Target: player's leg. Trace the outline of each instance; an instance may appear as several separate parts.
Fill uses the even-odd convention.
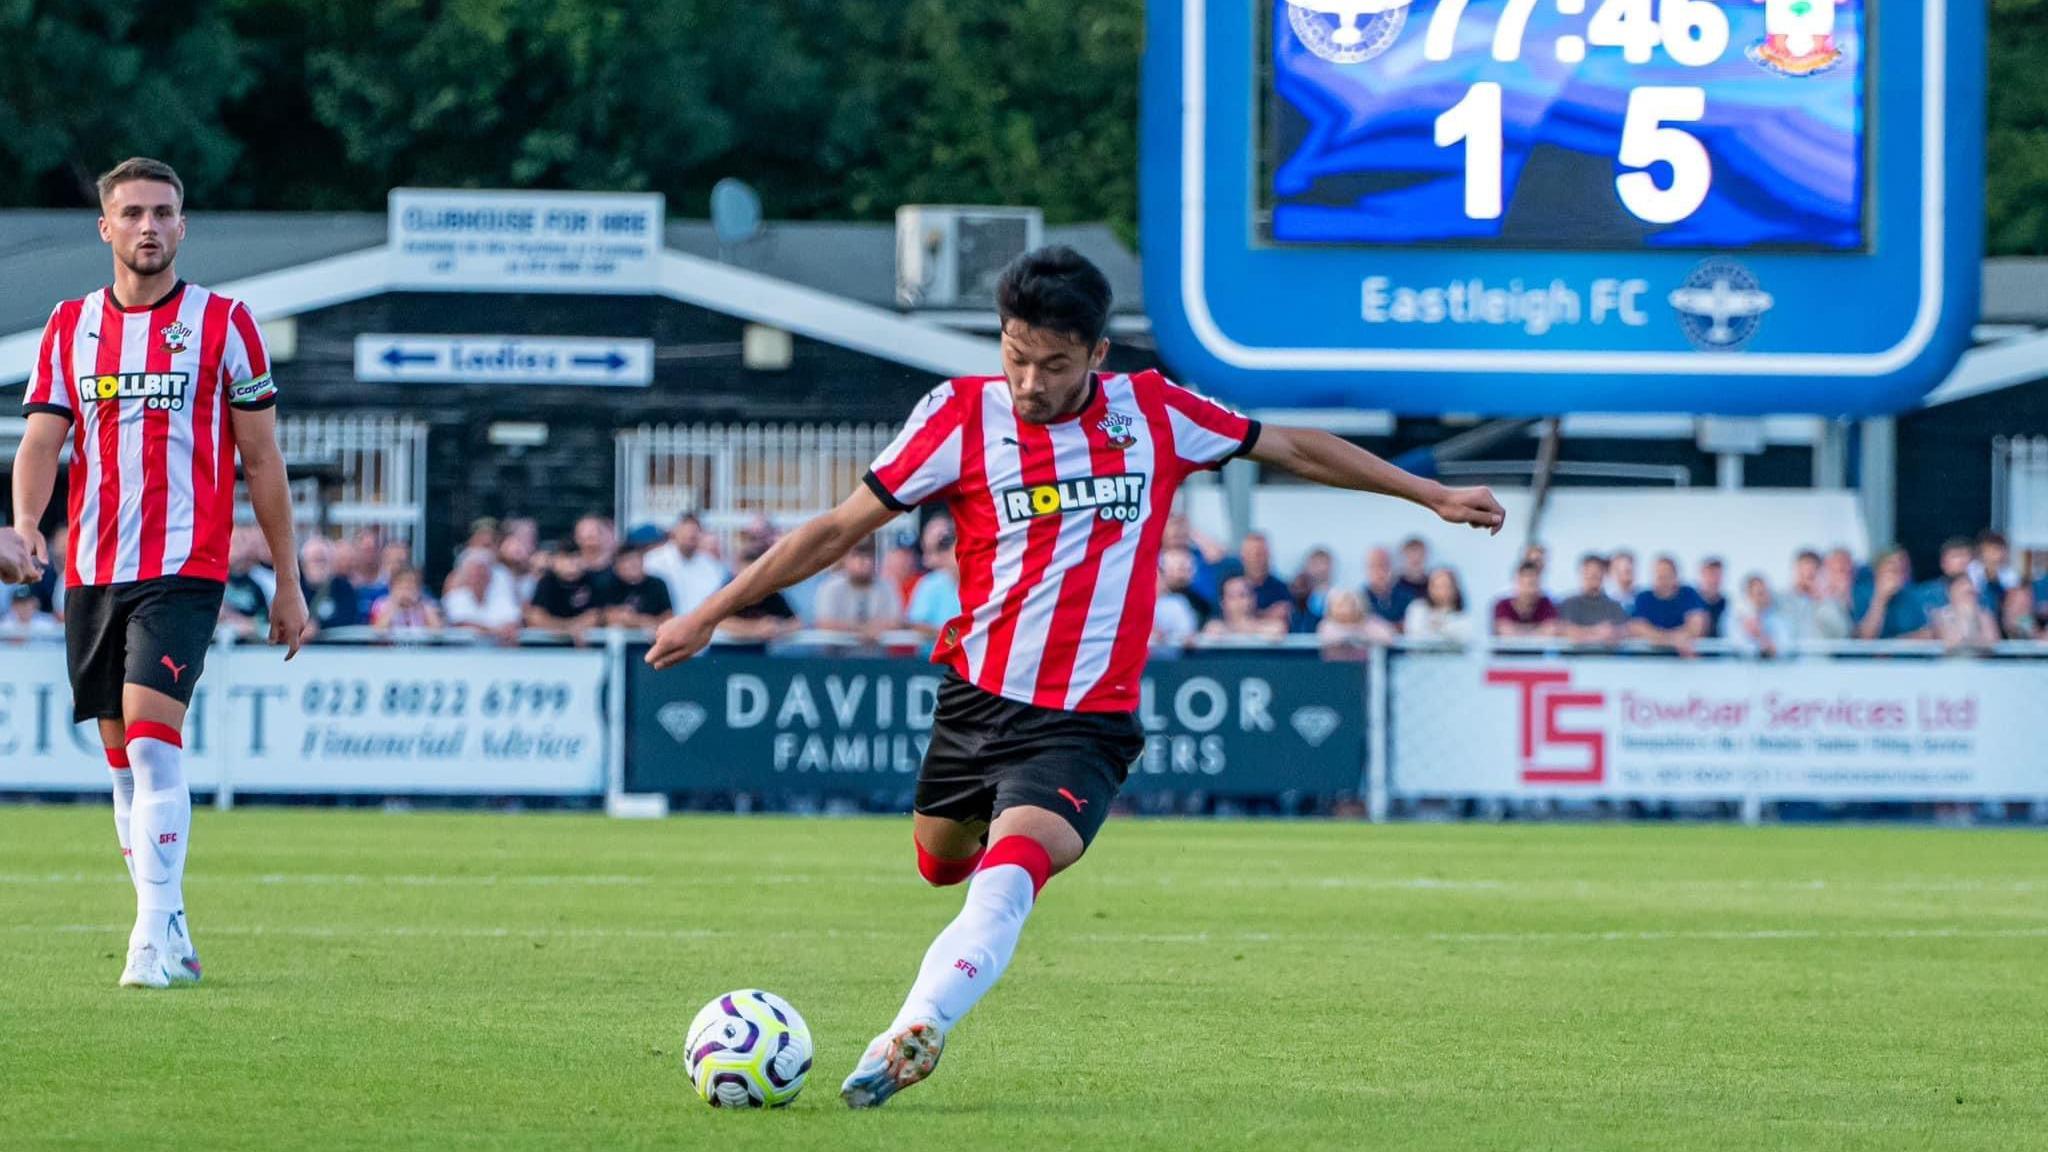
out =
[[[124,865],[133,885],[136,880],[130,831],[134,786],[131,764],[126,751],[126,738],[124,724],[119,719],[99,719],[98,725],[105,757],[109,767],[112,786],[112,802],[117,839]]]
[[[65,623],[67,666],[73,694],[73,719],[75,723],[96,722],[110,770],[115,827],[126,870],[134,883],[135,863],[132,853],[134,779],[127,753],[124,727],[121,719],[128,601],[119,589],[101,586],[84,586],[69,591]],[[149,973],[145,964],[142,983],[155,985],[162,972]],[[131,984],[131,974],[124,966],[121,982]]]
[[[152,949],[170,979],[198,980],[202,970],[186,924],[183,882],[191,831],[192,799],[183,764],[182,734],[184,721],[218,615],[221,592],[219,584],[171,579],[147,584],[129,620],[122,705],[127,750],[136,789],[130,832],[136,850],[137,916],[130,940],[131,957]]]
[[[985,819],[956,819],[924,812],[914,814],[914,838],[920,875],[933,886],[950,886],[968,879],[982,860],[990,823]]]
[[[990,990],[1008,966],[1039,893],[1050,878],[1079,860],[1099,828],[1132,760],[1142,749],[1142,737],[1129,719],[1019,713],[1008,737],[990,742],[983,752],[1004,766],[994,772],[996,795],[987,848],[970,882],[961,912],[940,932],[925,955],[915,982],[889,1029],[871,1043],[842,1090],[842,1098],[853,1108],[878,1106],[899,1090],[924,1079],[936,1068],[948,1031]]]

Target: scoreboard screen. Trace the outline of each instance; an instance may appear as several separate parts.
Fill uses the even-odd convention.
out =
[[[1872,75],[1865,0],[1270,0],[1265,16],[1259,239],[1272,244],[1462,245],[1575,250],[1864,251],[1867,247],[1866,91]]]
[[[1146,308],[1161,359],[1182,380],[1256,409],[1368,407],[1403,414],[1535,415],[1574,411],[1842,415],[1902,411],[1946,377],[1970,344],[1982,272],[1987,4],[1980,0],[1744,0],[1148,0],[1138,210]]]

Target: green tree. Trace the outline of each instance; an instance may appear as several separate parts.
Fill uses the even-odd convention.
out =
[[[1989,91],[1987,249],[1999,255],[2048,255],[2048,81],[2048,0],[1993,0],[1988,81]]]
[[[222,125],[222,108],[252,83],[242,43],[215,3],[204,0],[169,0],[141,5],[129,0],[0,0],[0,204],[78,206],[94,204],[93,177],[128,155],[151,155],[177,167],[193,199],[204,200],[233,177],[242,146]]]

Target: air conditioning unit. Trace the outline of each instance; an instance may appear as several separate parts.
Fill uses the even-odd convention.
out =
[[[907,205],[897,210],[897,301],[906,308],[985,308],[993,305],[995,284],[1003,268],[1017,256],[1042,244],[1043,214],[1038,208]]]

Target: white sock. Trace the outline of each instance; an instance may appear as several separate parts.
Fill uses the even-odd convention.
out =
[[[106,752],[112,784],[112,801],[115,827],[124,865],[130,874],[132,886],[135,882],[135,866],[132,853],[130,833],[132,803],[135,791],[134,780],[125,749],[107,748]]]
[[[161,725],[149,725],[149,735],[136,737],[133,725],[127,745],[135,786],[131,825],[137,893],[137,919],[130,938],[130,947],[153,941],[161,946],[170,916],[183,908],[182,884],[191,820],[191,801],[181,762],[181,744],[162,737],[177,737],[177,733]]]
[[[949,1030],[993,987],[1013,955],[1023,927],[1035,903],[1036,891],[1049,871],[1045,853],[1035,842],[1010,836],[991,847],[980,869],[969,882],[965,904],[958,916],[936,937],[924,958],[915,982],[890,1029],[893,1033],[916,1020],[929,1019]]]

